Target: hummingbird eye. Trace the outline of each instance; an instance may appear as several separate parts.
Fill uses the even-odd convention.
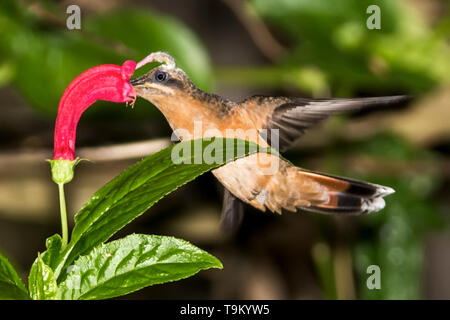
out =
[[[157,71],[159,72],[156,72],[154,77],[156,81],[161,82],[165,81],[167,78],[167,73],[162,71]]]

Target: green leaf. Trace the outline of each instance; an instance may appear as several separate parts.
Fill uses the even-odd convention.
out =
[[[107,240],[116,232],[143,213],[159,200],[179,187],[200,175],[225,163],[255,152],[269,152],[274,150],[259,148],[256,144],[242,140],[216,138],[211,141],[205,140],[186,141],[167,148],[144,159],[128,169],[107,184],[94,194],[90,201],[81,209],[75,217],[75,224],[70,242],[61,256],[61,260],[55,272],[57,279],[63,268],[69,266],[80,254],[85,254],[95,246]],[[203,155],[203,150],[211,150],[211,146],[219,146],[215,152],[215,163],[209,164],[197,161],[196,154]],[[194,145],[194,151],[187,155],[184,164],[177,164],[171,159],[172,151],[187,149],[191,150]]]
[[[56,234],[46,239],[46,246],[47,250],[41,255],[44,262],[47,265],[53,269],[55,267],[59,257],[60,252],[62,245],[62,240],[60,234]]]
[[[132,10],[125,8],[100,15],[93,14],[83,18],[83,32],[76,32],[58,27],[49,27],[41,17],[31,13],[27,5],[22,5],[10,0],[2,0],[0,7],[0,76],[0,83],[12,81],[19,89],[31,106],[49,115],[56,115],[59,100],[65,89],[75,77],[90,67],[101,64],[120,64],[129,59],[139,61],[153,51],[167,51],[177,58],[177,62],[191,77],[193,81],[203,89],[210,89],[212,81],[211,65],[207,51],[197,36],[185,25],[170,17],[150,13],[146,10]],[[138,108],[136,112],[125,114],[118,104],[100,101],[94,111],[89,111],[85,116],[116,116],[134,118],[136,114],[156,115],[155,108]],[[50,1],[46,10],[54,12],[55,16],[64,16],[65,12]],[[147,67],[136,72],[136,76],[149,69]],[[138,104],[147,102],[140,100]]]
[[[135,52],[135,56],[128,56],[128,58],[134,58],[138,61],[154,51],[166,51],[175,57],[178,65],[186,71],[196,85],[205,90],[210,89],[212,81],[210,61],[206,49],[195,34],[186,26],[173,18],[157,13],[153,13],[149,11],[122,8],[115,12],[108,12],[107,14],[90,18],[85,23],[85,27],[87,31],[107,39],[124,45]],[[140,69],[137,74],[142,71]]]
[[[222,268],[220,261],[206,252],[194,246],[186,241],[170,237],[137,234],[133,234],[126,237],[94,248],[88,255],[82,256],[69,268],[70,272],[65,280],[59,285],[58,299],[104,299],[124,295],[148,286],[183,279],[195,274],[201,270],[212,268]]]
[[[18,48],[15,53],[17,61],[16,65],[15,84],[32,106],[48,114],[55,115],[57,112],[58,103],[65,89],[75,77],[87,69],[99,64],[112,63],[121,64],[125,58],[111,51],[85,39],[78,34],[72,34],[68,35],[52,33],[48,34],[36,33],[26,30],[21,35],[23,46]],[[35,86],[37,82],[41,83],[39,89]]]
[[[23,283],[12,265],[7,258],[0,254],[0,299],[29,299],[27,291]]]
[[[14,65],[10,62],[12,61],[2,61],[0,58],[0,88],[9,84],[12,80],[14,76]]]
[[[54,277],[52,269],[49,266],[45,264],[40,254],[38,254],[38,257],[33,264],[29,276],[29,289],[32,299],[37,300],[52,300],[56,299],[58,290],[56,280]]]

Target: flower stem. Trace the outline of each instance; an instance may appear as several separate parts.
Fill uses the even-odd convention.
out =
[[[62,231],[62,249],[63,247],[64,249],[68,242],[68,230],[67,215],[65,199],[64,188],[64,183],[58,183],[59,194],[60,208],[61,221]]]

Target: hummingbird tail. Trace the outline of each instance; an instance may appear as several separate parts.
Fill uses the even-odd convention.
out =
[[[309,178],[319,183],[328,190],[329,199],[327,203],[318,204],[306,207],[301,207],[301,209],[309,211],[327,214],[343,214],[356,215],[367,214],[378,211],[384,208],[385,204],[384,197],[395,192],[392,188],[362,181],[315,172],[305,171],[300,171]]]

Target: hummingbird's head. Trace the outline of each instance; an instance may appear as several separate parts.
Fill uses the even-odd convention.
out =
[[[137,68],[150,62],[159,62],[162,64],[140,77],[129,81],[136,91],[136,95],[141,97],[150,102],[160,110],[174,129],[181,128],[190,130],[194,122],[192,119],[211,118],[215,116],[219,119],[225,112],[228,112],[231,102],[213,94],[205,93],[194,85],[184,71],[176,66],[175,60],[169,54],[162,52],[157,52],[151,54],[136,65]]]
[[[131,80],[130,82],[136,90],[137,95],[142,97],[152,102],[158,100],[175,96],[175,97],[179,97],[187,93],[188,89],[192,87],[192,83],[183,70],[177,67],[174,58],[165,52],[156,52],[151,54],[137,64],[137,68],[150,62],[158,62],[162,63],[160,66],[156,67],[141,77]]]

